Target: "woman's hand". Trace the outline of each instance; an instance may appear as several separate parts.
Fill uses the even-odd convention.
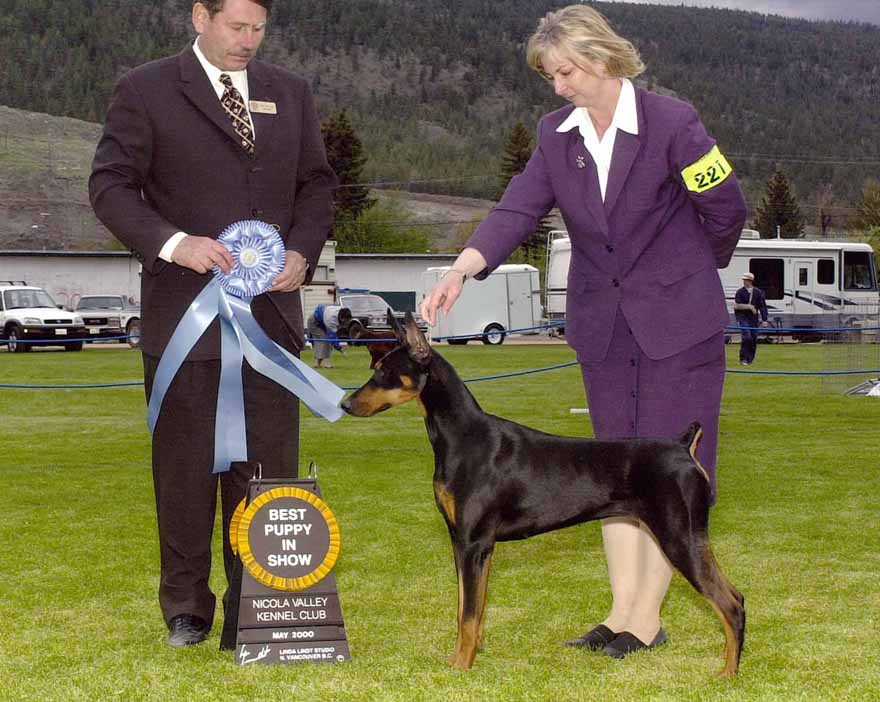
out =
[[[465,280],[481,272],[487,267],[487,263],[483,255],[477,250],[473,248],[466,248],[460,254],[453,265],[425,297],[420,304],[420,315],[432,326],[436,326],[438,309],[442,310],[444,314],[448,314],[456,300],[460,296]]]
[[[421,316],[433,327],[437,324],[437,309],[442,309],[444,314],[448,314],[453,305],[460,295],[465,279],[465,272],[453,268],[446,272],[440,280],[422,301],[420,307]]]

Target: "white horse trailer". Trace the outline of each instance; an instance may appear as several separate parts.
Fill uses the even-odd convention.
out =
[[[745,229],[729,265],[719,271],[733,325],[733,302],[736,291],[742,286],[741,276],[748,271],[755,275],[755,284],[765,292],[770,321],[778,328],[805,330],[840,327],[876,326],[880,310],[880,297],[872,247],[868,244],[838,241],[793,239],[759,239],[757,231]],[[549,321],[564,319],[568,269],[571,255],[571,244],[566,231],[551,231],[548,237],[545,307]]]
[[[469,280],[464,286],[460,296],[448,315],[438,311],[437,327],[432,332],[433,338],[470,337],[481,340],[484,344],[495,345],[503,343],[507,332],[520,329],[530,329],[535,334],[542,321],[539,275],[537,268],[524,264],[506,264],[500,266],[483,280]],[[423,274],[423,296],[433,288],[450,267],[429,267]],[[448,338],[449,344],[467,344],[468,338]]]

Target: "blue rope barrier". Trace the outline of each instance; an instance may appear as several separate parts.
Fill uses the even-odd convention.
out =
[[[89,384],[70,385],[50,384],[39,385],[35,384],[0,384],[0,389],[94,389],[124,387],[135,386],[143,386],[143,381],[126,381],[117,383]]]
[[[872,331],[880,331],[880,327],[798,327],[752,326],[729,325],[724,330],[728,332],[735,332],[745,330],[753,330],[767,334],[790,333],[840,333]],[[26,339],[17,339],[16,343],[26,345],[60,345],[79,342],[90,343],[112,341],[125,341],[133,337],[130,335],[108,337],[97,337],[93,336],[77,338],[58,337],[51,339],[32,340]],[[562,328],[566,324],[564,319],[546,324],[505,330],[496,333],[506,335],[525,335]],[[364,344],[397,341],[396,337],[373,339],[338,338],[333,341],[360,345]],[[440,336],[432,336],[432,341],[442,341],[466,339],[480,339],[485,336],[484,332],[475,334]],[[317,342],[333,343],[326,338],[306,336],[305,340],[312,343]],[[8,345],[10,341],[0,339],[0,346]]]
[[[558,328],[564,326],[564,320],[543,325],[506,330],[494,333],[506,335],[526,334],[534,332],[538,333],[542,330],[549,330]],[[358,345],[371,343],[388,342],[397,342],[397,337],[368,339],[356,338],[344,338],[340,337],[333,340],[339,342],[353,343]],[[480,339],[486,334],[482,333],[474,333],[476,334],[444,336],[431,336],[432,341],[441,341],[451,339]],[[327,337],[316,337],[305,336],[306,341],[332,343]]]
[[[880,327],[786,327],[764,326],[753,327],[751,326],[729,325],[725,330],[734,332],[742,330],[754,330],[769,333],[785,333],[789,332],[794,333],[846,333],[856,331],[879,331]]]
[[[57,337],[50,339],[16,339],[15,343],[25,345],[61,345],[80,342],[87,343],[120,340],[127,340],[131,338],[138,338],[131,335],[124,336],[104,337],[91,336],[82,338]],[[0,346],[4,346],[10,343],[8,340],[0,340]]]
[[[835,371],[791,371],[726,369],[726,373],[748,375],[807,376],[864,375],[880,375],[880,369],[859,369]],[[0,383],[0,389],[99,389],[123,387],[143,386],[143,381],[126,381],[118,383],[102,383],[71,385],[51,384],[12,384]],[[749,327],[731,326],[726,329],[733,332],[745,329],[753,329],[769,333],[775,333],[784,331],[829,333],[834,332],[865,331],[880,330],[880,327],[795,328],[767,327]],[[510,378],[551,371],[578,365],[576,361],[544,367],[465,379],[464,383],[472,383]],[[130,338],[130,336],[97,338],[91,337],[86,339],[18,340],[18,343],[48,344],[55,345],[80,341],[104,341]],[[515,329],[503,332],[505,334],[523,334],[537,330],[554,329],[565,325],[565,321],[557,321],[549,324]],[[397,341],[396,337],[384,339],[338,339],[338,341],[365,343],[392,342]],[[483,334],[431,337],[435,341],[454,339],[469,339],[482,338]],[[343,390],[356,390],[359,386],[343,386]],[[308,341],[328,341],[324,338],[317,339],[306,337]],[[0,340],[0,347],[9,342]]]
[[[800,376],[829,376],[852,375],[880,375],[880,368],[876,369],[859,369],[835,371],[826,370],[816,371],[791,371],[726,369],[726,373],[732,374],[755,375]],[[143,381],[127,381],[118,383],[68,385],[52,384],[39,385],[35,384],[12,384],[0,383],[0,389],[99,389],[121,387],[143,386]],[[504,379],[546,372],[570,367],[578,365],[578,361],[574,361],[555,365],[506,373],[476,377],[462,380],[466,383],[474,383],[483,381]],[[341,386],[345,390],[356,390],[361,386]]]

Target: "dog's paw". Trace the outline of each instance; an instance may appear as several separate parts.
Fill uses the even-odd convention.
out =
[[[459,652],[457,652],[448,658],[448,664],[454,669],[462,671],[469,671],[472,665],[473,659]]]

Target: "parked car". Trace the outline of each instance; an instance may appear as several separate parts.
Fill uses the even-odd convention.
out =
[[[353,320],[353,324],[361,324],[364,328],[377,329],[388,329],[387,313],[389,309],[395,317],[402,322],[405,316],[404,312],[395,310],[380,296],[372,293],[362,292],[346,292],[342,289],[337,294],[338,304],[351,310]],[[414,313],[417,324],[422,331],[427,331],[427,326],[418,314]]]
[[[141,319],[140,305],[131,304],[125,295],[102,294],[100,295],[82,295],[78,301],[75,310],[81,316],[88,331],[87,335],[90,339],[113,338],[121,340],[125,339],[131,347],[137,347],[140,341]]]
[[[66,351],[80,351],[83,347],[83,340],[87,333],[82,317],[78,314],[60,308],[46,291],[36,286],[30,286],[24,281],[0,281],[0,335],[6,340],[7,351],[17,353],[30,351],[35,344],[26,342],[53,342],[38,345],[63,346]]]

